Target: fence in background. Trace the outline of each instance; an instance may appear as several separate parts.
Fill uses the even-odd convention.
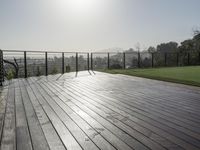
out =
[[[52,74],[69,72],[76,71],[76,72],[84,70],[112,69],[118,69],[139,68],[160,67],[175,66],[179,66],[200,65],[200,52],[182,53],[161,53],[155,52],[157,53],[139,52],[123,52],[119,53],[115,52],[111,53],[99,52],[90,53],[82,52],[56,52],[34,51],[24,51],[4,50],[0,50],[0,84],[2,84],[4,77],[8,78],[16,78],[20,77],[21,78],[25,77],[46,75]]]

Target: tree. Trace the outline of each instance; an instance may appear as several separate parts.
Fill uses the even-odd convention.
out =
[[[181,41],[181,46],[179,48],[180,52],[184,53],[185,52],[193,51],[194,47],[194,41],[191,39],[187,39],[189,40],[186,40],[182,42]]]
[[[4,63],[5,63],[9,64],[13,66],[15,70],[15,72],[13,71],[11,72],[15,75],[13,75],[14,78],[18,78],[19,65],[18,64],[16,59],[14,57],[14,62],[13,62],[3,59]],[[4,69],[5,74],[7,74],[5,70]],[[10,74],[11,74],[11,73],[10,72]]]
[[[198,30],[193,31],[194,33],[194,35],[192,39],[184,40],[186,41],[181,42],[181,46],[179,48],[180,52],[185,53],[193,51],[194,52],[200,52],[200,31]]]
[[[195,30],[197,31],[194,31],[194,38],[193,36],[194,47],[196,51],[200,52],[200,31],[199,30]]]
[[[132,48],[130,48],[126,51],[124,52],[132,52],[136,51]]]
[[[152,53],[156,52],[156,48],[151,46],[146,50],[150,53]]]
[[[184,40],[186,41],[181,42],[181,46],[179,46],[179,51],[181,52],[181,56],[180,60],[184,66],[185,63],[186,64],[188,64],[187,57],[188,59],[188,53],[190,53],[190,64],[196,65],[197,64],[198,64],[199,57],[200,47],[200,32],[199,30],[195,30],[194,32],[193,30],[194,35],[192,39]]]
[[[177,52],[178,50],[178,43],[174,42],[169,42],[167,43],[161,43],[161,44],[157,46],[157,51],[161,53],[172,52]]]

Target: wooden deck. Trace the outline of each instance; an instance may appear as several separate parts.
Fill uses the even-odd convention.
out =
[[[80,72],[77,77],[72,73],[61,75],[51,75],[47,77],[33,77],[26,79],[16,79],[6,83],[1,91],[0,103],[0,144],[1,150],[62,150],[66,149],[77,150],[81,149],[88,150],[94,150],[98,149],[105,150],[112,150],[116,149],[123,150],[128,150],[132,149],[139,150],[145,150],[149,149],[158,150],[162,150],[166,149],[175,150],[185,149],[190,150],[196,150],[200,149],[200,88],[140,78],[121,75],[114,75],[97,72],[89,74],[88,72]]]

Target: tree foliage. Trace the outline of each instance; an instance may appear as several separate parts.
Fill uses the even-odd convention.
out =
[[[162,53],[171,52],[177,52],[178,50],[178,43],[174,42],[170,42],[166,43],[162,43],[157,46],[157,51]]]
[[[186,41],[181,42],[181,46],[179,48],[180,52],[184,53],[189,52],[200,52],[200,31],[196,30],[195,32],[194,30],[194,35],[192,39],[184,40]]]

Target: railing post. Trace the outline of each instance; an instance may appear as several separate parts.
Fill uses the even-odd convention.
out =
[[[24,73],[26,79],[27,77],[27,62],[26,51],[24,51]]]
[[[3,52],[4,51],[0,50],[0,86],[4,85],[3,84],[4,79],[4,75],[3,62]]]
[[[91,70],[93,70],[93,53],[91,53]]]
[[[140,52],[138,52],[138,68],[140,68]]]
[[[187,64],[190,65],[190,53],[188,53],[187,58]]]
[[[2,77],[4,83],[5,77],[4,67],[3,54],[3,50],[2,52],[2,69],[3,73],[2,71],[3,79]]]
[[[66,73],[65,72],[64,67],[64,52],[62,52],[62,74]]]
[[[126,61],[125,56],[125,52],[123,52],[123,69],[126,69]]]
[[[88,72],[90,70],[89,61],[89,53],[87,53],[87,64]]]
[[[48,59],[47,52],[45,52],[45,74],[47,77],[48,73]]]
[[[179,53],[177,53],[177,63],[176,61],[178,67],[179,65]]]
[[[78,72],[78,53],[76,53],[76,72]]]
[[[110,54],[108,52],[108,60],[107,61],[108,69],[110,69]]]
[[[167,53],[165,53],[165,66],[167,66]]]
[[[199,65],[200,63],[200,51],[199,53]]]
[[[154,53],[152,53],[152,65],[151,63],[153,69],[154,65]]]

